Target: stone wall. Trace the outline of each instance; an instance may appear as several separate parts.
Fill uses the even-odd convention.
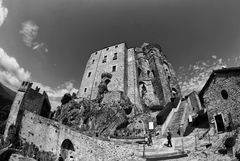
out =
[[[105,72],[107,73],[111,73],[112,77],[111,81],[108,85],[108,89],[111,91],[124,91],[125,87],[124,79],[126,78],[124,77],[125,71],[125,66],[126,48],[125,43],[124,43],[103,49],[92,54],[90,58],[87,63],[84,74],[82,80],[79,92],[79,96],[82,97],[93,99],[95,99],[97,95],[98,91],[98,86],[101,80],[101,74]]]
[[[188,100],[190,113],[192,115],[196,114],[202,109],[199,97],[196,91],[191,92],[188,96]]]
[[[64,140],[69,139],[72,143],[75,151],[70,154],[74,159],[79,160],[87,161],[110,160],[144,160],[139,157],[135,149],[139,146],[137,146],[107,141],[100,140],[95,138],[92,138],[72,130],[68,127],[60,124],[52,120],[44,118],[27,111],[25,111],[22,120],[21,124],[20,137],[23,143],[33,144],[41,151],[50,152],[54,154],[54,158],[58,158],[61,150],[62,144]]]
[[[212,125],[216,124],[214,119],[214,115],[218,114],[222,114],[223,116],[225,127],[229,126],[230,120],[232,117],[232,120],[235,125],[239,124],[240,120],[240,85],[239,87],[240,81],[240,73],[230,73],[226,74],[217,74],[213,79],[208,87],[205,91],[203,95],[203,100],[204,104],[207,109],[209,120],[212,124]]]
[[[16,125],[16,122],[18,115],[20,107],[21,106],[24,95],[24,92],[22,92],[18,91],[16,95],[12,105],[11,108],[7,121],[4,134],[4,140],[6,139],[8,134],[8,130],[11,125]]]
[[[128,61],[127,59],[128,65],[128,78],[127,87],[128,85],[127,95],[132,103],[136,105],[137,106],[139,111],[135,111],[138,113],[138,112],[142,112],[143,110],[141,103],[140,98],[138,87],[138,83],[136,62],[135,56],[135,52],[133,48],[129,49],[128,50],[127,54],[128,58]]]

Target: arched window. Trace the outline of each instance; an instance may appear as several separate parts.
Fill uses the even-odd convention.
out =
[[[75,151],[74,147],[72,143],[69,139],[66,139],[62,142],[61,149],[65,149]]]

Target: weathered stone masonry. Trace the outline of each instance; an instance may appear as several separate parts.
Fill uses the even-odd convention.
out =
[[[240,119],[240,69],[237,67],[234,68],[222,69],[214,71],[213,72],[204,87],[201,91],[199,95],[200,99],[207,110],[209,118],[210,123],[211,121],[211,126],[215,128],[217,132],[223,132],[229,128],[230,124],[232,124],[236,126],[239,125]]]
[[[35,145],[39,148],[39,151],[51,152],[58,158],[61,150],[62,144],[65,140],[70,140],[72,143],[75,151],[71,155],[74,159],[79,160],[89,161],[102,160],[133,160],[136,156],[138,161],[143,159],[137,157],[137,153],[135,150],[138,146],[135,147],[132,145],[116,143],[116,142],[105,141],[86,136],[78,132],[72,130],[68,127],[52,120],[44,118],[27,111],[25,111],[22,120],[21,125],[22,125],[20,133],[20,137],[24,145],[25,141],[30,144],[31,143]]]
[[[87,64],[82,80],[78,96],[83,98],[94,99],[97,97],[98,90],[98,86],[100,82],[102,73],[111,73],[112,75],[111,81],[108,85],[108,89],[111,91],[120,91],[128,96],[132,103],[136,104],[140,112],[144,110],[143,106],[149,108],[159,106],[164,106],[174,98],[182,96],[181,94],[177,79],[174,71],[170,63],[167,61],[165,56],[162,52],[161,47],[157,44],[153,44],[145,43],[140,47],[132,48],[128,49],[126,43],[116,45],[98,51],[92,54]]]

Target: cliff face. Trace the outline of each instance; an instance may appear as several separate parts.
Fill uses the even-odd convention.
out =
[[[133,134],[135,135],[143,132],[135,129],[132,124],[136,124],[134,120],[130,115],[132,111],[135,107],[126,96],[123,95],[122,92],[115,91],[113,92],[109,92],[105,93],[103,98],[101,102],[97,100],[88,100],[84,99],[78,102],[74,100],[72,100],[68,103],[59,107],[55,114],[53,118],[54,119],[61,123],[69,126],[86,134],[93,136],[130,136]],[[137,129],[143,129],[142,125]]]

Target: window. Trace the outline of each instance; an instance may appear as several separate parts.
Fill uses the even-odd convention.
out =
[[[117,58],[117,53],[114,53],[113,61],[114,60],[118,59]]]
[[[92,63],[93,65],[95,61],[95,60],[93,58]]]
[[[89,72],[88,75],[89,78],[91,76],[91,72]]]
[[[147,74],[149,78],[150,75],[150,71],[148,69]]]
[[[87,88],[85,88],[84,91],[85,93],[87,90]]]
[[[95,55],[97,55],[97,52],[95,52]]]
[[[115,72],[116,70],[116,66],[113,66],[112,68],[112,72]]]
[[[228,99],[228,92],[226,90],[222,90],[221,93],[222,96],[224,100],[225,98],[225,100]]]
[[[107,56],[104,56],[104,58],[102,62],[102,63],[106,63]]]
[[[110,48],[106,48],[106,51],[110,50],[108,49]]]
[[[155,77],[155,73],[153,69],[152,71],[153,77]]]
[[[117,48],[119,46],[117,45],[114,47]]]

